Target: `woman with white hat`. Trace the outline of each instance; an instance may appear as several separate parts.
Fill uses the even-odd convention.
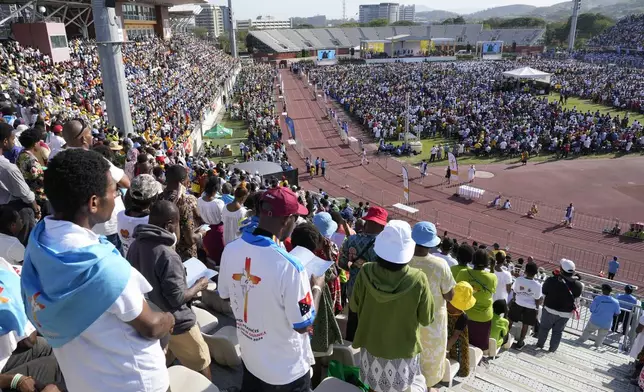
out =
[[[350,302],[350,309],[358,315],[358,324],[352,347],[360,348],[360,378],[375,392],[403,392],[412,386],[415,377],[420,375],[420,354],[422,350],[419,327],[433,322],[434,304],[426,275],[422,271],[408,266],[414,254],[415,243],[412,238],[410,225],[405,221],[391,220],[376,238],[374,245],[374,250],[377,256],[377,262],[364,264],[357,277]],[[391,367],[393,372],[382,372]]]

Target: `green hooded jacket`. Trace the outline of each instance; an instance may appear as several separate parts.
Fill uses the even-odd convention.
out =
[[[390,271],[374,263],[367,263],[361,269],[357,277],[350,303],[350,309],[358,314],[358,325],[353,344],[353,348],[364,348],[372,355],[385,359],[396,359],[411,358],[422,351],[419,326],[428,326],[434,320],[434,304],[427,277],[421,270],[407,266],[399,271]]]

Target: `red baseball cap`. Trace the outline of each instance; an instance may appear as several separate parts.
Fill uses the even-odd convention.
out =
[[[388,213],[384,208],[376,206],[371,206],[366,215],[362,219],[366,221],[371,221],[380,225],[385,226],[387,225]]]
[[[52,127],[52,132],[57,133],[58,133],[62,132],[63,128],[62,125],[58,124],[57,124]]]
[[[270,188],[262,195],[260,204],[262,214],[275,217],[281,217],[293,215],[308,215],[309,212],[307,208],[298,202],[298,196],[287,187]]]

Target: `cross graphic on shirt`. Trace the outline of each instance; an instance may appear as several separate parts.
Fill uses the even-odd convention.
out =
[[[247,322],[248,295],[249,290],[256,285],[261,281],[260,277],[252,275],[250,271],[251,267],[251,258],[247,257],[245,260],[245,267],[242,273],[237,273],[233,274],[233,280],[239,281],[241,285],[244,296],[244,314],[243,316],[244,322]]]

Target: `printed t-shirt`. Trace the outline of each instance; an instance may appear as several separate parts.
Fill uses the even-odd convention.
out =
[[[542,294],[542,285],[537,281],[523,277],[519,277],[513,285],[512,289],[514,293],[514,299],[518,306],[531,309],[537,309],[535,301],[541,298]]]
[[[133,236],[136,226],[143,224],[147,224],[149,220],[149,216],[141,217],[131,217],[126,215],[124,210],[117,213],[117,223],[118,235],[120,239],[121,243],[121,250],[123,255],[127,255],[130,246],[134,240]]]
[[[472,269],[461,271],[456,278],[456,282],[467,281],[474,288],[474,295],[476,302],[474,306],[466,312],[468,316],[472,321],[479,322],[486,322],[492,320],[493,312],[492,306],[493,302],[493,296],[496,290],[497,284],[497,278],[494,274],[484,271]]]
[[[308,275],[299,260],[287,253],[273,238],[258,234],[258,228],[254,233],[244,232],[239,240],[229,243],[222,254],[218,288],[221,298],[229,299],[236,321],[238,338],[244,363],[247,369],[255,376],[266,383],[274,385],[286,385],[306,374],[314,362],[308,334],[301,334],[295,330],[309,327],[314,323],[315,311]]]

